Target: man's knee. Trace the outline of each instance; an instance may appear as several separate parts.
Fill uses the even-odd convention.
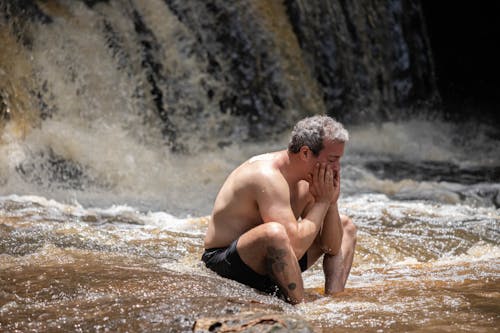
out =
[[[286,244],[290,241],[289,240],[285,227],[281,224],[276,222],[267,222],[269,223],[265,223],[265,227],[264,236],[266,243],[271,244]]]
[[[343,229],[343,232],[345,236],[348,236],[355,239],[357,234],[357,228],[350,217],[346,216],[342,216],[341,220]]]

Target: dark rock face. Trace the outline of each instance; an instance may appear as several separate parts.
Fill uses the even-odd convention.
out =
[[[380,178],[400,181],[404,179],[413,179],[418,181],[451,182],[457,182],[461,184],[496,183],[500,182],[500,167],[467,168],[463,168],[451,162],[423,161],[411,162],[399,160],[392,160],[390,161],[385,161],[367,162],[365,166],[376,174]]]
[[[411,0],[380,2],[358,1],[314,1],[286,0],[288,13],[304,54],[314,72],[315,77],[320,84],[324,100],[328,113],[353,121],[380,120],[398,118],[396,109],[409,107],[417,102],[434,102],[438,100],[431,54],[419,2]]]
[[[442,112],[447,119],[461,123],[473,120],[491,123],[500,124],[500,89],[498,83],[500,49],[496,46],[498,42],[498,13],[500,9],[500,3],[496,1],[486,2],[476,6],[472,6],[467,3],[457,3],[449,8],[445,3],[429,0],[422,0],[422,6],[435,62],[437,86],[442,98]]]
[[[294,108],[301,108],[300,114],[311,114],[317,112],[324,112],[322,108],[315,105],[287,80],[286,66],[293,61],[285,54],[280,54],[275,27],[269,27],[266,15],[271,15],[282,23],[289,33],[278,37],[285,38],[294,38],[284,14],[284,7],[263,4],[262,8],[249,2],[205,1],[187,1],[167,0],[167,6],[175,14],[178,19],[196,38],[196,48],[191,51],[206,63],[205,72],[219,84],[206,84],[206,93],[210,101],[216,100],[219,112],[223,115],[232,117],[243,118],[248,128],[248,136],[255,139],[261,135],[285,130],[289,125],[287,114]],[[293,72],[300,77],[308,76],[303,69],[294,69]],[[311,87],[300,87],[307,91]]]
[[[28,87],[31,101],[42,120],[61,113],[82,114],[83,110],[103,108],[100,114],[112,112],[137,112],[144,118],[144,122],[158,127],[167,146],[173,151],[188,152],[196,145],[200,149],[225,146],[236,140],[258,140],[287,131],[295,121],[307,115],[326,113],[349,123],[402,118],[403,111],[419,103],[432,103],[438,100],[430,51],[419,0],[393,0],[388,2],[303,0],[234,2],[219,0],[166,0],[162,2],[146,3],[139,1],[120,2],[115,0],[84,0],[72,2],[21,0],[0,2],[0,17],[4,33],[9,33],[22,49],[32,68],[32,81]],[[9,87],[28,86],[0,59],[0,66],[10,82],[0,85],[0,93]],[[83,48],[92,49],[101,56],[97,64],[78,57]],[[11,110],[13,120],[22,110],[16,110],[14,101],[3,98],[2,110]],[[59,76],[49,73],[50,65],[63,72]],[[72,101],[70,106],[61,104],[61,97]],[[119,84],[116,93],[106,92]],[[110,89],[92,89],[100,84]],[[62,76],[65,81],[63,86],[57,78]],[[74,96],[68,95],[69,86],[74,92]]]
[[[91,185],[96,182],[86,174],[86,168],[71,160],[67,160],[59,156],[49,149],[48,151],[37,152],[32,155],[28,162],[22,163],[17,166],[16,170],[21,177],[30,183],[34,183],[47,187],[73,189],[83,190],[86,185]]]

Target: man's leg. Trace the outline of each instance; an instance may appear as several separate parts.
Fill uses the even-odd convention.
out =
[[[303,281],[301,275],[301,271],[285,229],[280,223],[269,222],[260,225],[243,234],[239,239],[236,247],[239,255],[245,264],[257,273],[263,275],[268,275],[273,278],[290,302],[294,304],[299,303],[303,300],[304,296]]]
[[[323,269],[325,276],[325,294],[332,294],[343,291],[352,266],[356,241],[356,235],[357,231],[355,226],[349,217],[342,215],[341,220],[343,228],[343,235],[341,247],[339,253],[335,255],[325,254],[323,261]]]

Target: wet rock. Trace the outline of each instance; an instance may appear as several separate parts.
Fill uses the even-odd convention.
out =
[[[10,120],[10,111],[6,103],[0,91],[0,122],[2,121],[6,121]]]
[[[309,115],[327,113],[345,121],[356,120],[366,121],[400,117],[400,110],[418,101],[433,99],[437,94],[429,47],[424,27],[419,0],[395,0],[390,2],[297,0],[275,1],[171,0],[148,2],[106,0],[50,1],[21,0],[17,1],[0,1],[0,16],[7,24],[8,34],[23,47],[19,55],[29,60],[34,72],[27,75],[31,82],[29,102],[42,120],[57,114],[64,118],[66,114],[123,111],[125,120],[139,113],[145,124],[159,128],[166,145],[172,151],[182,153],[212,148],[219,142],[269,139],[286,131],[299,119]],[[97,70],[91,60],[77,56],[80,50],[92,49],[103,58]],[[0,103],[0,120],[6,117],[7,108]],[[101,85],[111,90],[92,89]],[[62,102],[71,100],[71,108]],[[54,55],[46,50],[59,50]],[[51,64],[58,69],[51,73]],[[60,34],[49,38],[57,30]]]
[[[437,101],[438,97],[431,53],[424,22],[420,2],[413,0],[400,0],[388,2],[378,2],[320,1],[286,0],[287,12],[303,53],[308,62],[323,93],[323,100],[329,113],[353,121],[363,121],[400,116],[401,112],[394,112],[399,108],[404,108],[418,101]]]
[[[497,193],[494,200],[495,207],[498,208],[500,207],[500,191],[498,192]]]
[[[461,184],[475,184],[485,182],[490,182],[492,183],[500,181],[500,167],[477,167],[465,168],[450,162],[430,161],[414,161],[392,160],[390,161],[370,161],[365,164],[366,168],[375,173],[379,178],[388,179],[399,181],[405,179],[411,179],[420,181],[451,182],[457,182]]]
[[[83,1],[87,6],[91,8],[97,4],[100,3],[107,3],[110,1],[106,0],[83,0]]]
[[[192,330],[197,333],[212,332],[240,332],[244,333],[259,332],[259,333],[266,332],[292,332],[301,333],[314,332],[311,326],[305,321],[299,318],[292,318],[292,317],[280,314],[270,314],[248,313],[237,316],[218,318],[201,318],[196,321]]]
[[[96,182],[90,174],[89,169],[77,162],[57,154],[51,149],[38,152],[32,154],[31,158],[24,161],[16,166],[16,170],[19,175],[27,181],[31,183],[35,183],[44,186],[70,189],[77,189],[81,190],[90,185],[96,185]]]

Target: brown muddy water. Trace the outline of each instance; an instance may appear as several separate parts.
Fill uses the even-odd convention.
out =
[[[189,332],[200,318],[240,317],[252,313],[301,318],[319,332],[497,332],[500,324],[500,137],[497,123],[450,123],[424,115],[433,110],[408,110],[408,119],[385,105],[398,93],[393,87],[412,87],[395,72],[400,60],[421,58],[407,52],[400,18],[382,4],[316,1],[148,1],[0,0],[0,332]],[[206,224],[217,191],[230,171],[251,156],[287,147],[289,131],[296,120],[309,115],[326,113],[332,104],[346,112],[338,100],[345,92],[348,100],[360,98],[361,108],[354,107],[347,116],[363,120],[357,124],[346,122],[350,137],[342,163],[341,213],[350,215],[358,227],[358,247],[345,293],[325,298],[321,262],[304,274],[307,302],[295,307],[212,273],[200,261]],[[398,63],[386,62],[396,57],[375,55],[372,38],[351,33],[350,21],[361,31],[394,39]],[[322,50],[315,56],[305,54],[290,22],[286,4],[307,15],[300,30],[307,43]],[[337,81],[325,91],[315,72],[328,74]],[[344,48],[354,36],[368,53],[361,53]],[[331,66],[323,67],[314,60],[332,54]],[[317,36],[333,34],[322,49]],[[344,29],[333,28],[349,13]],[[320,13],[327,24],[317,19],[323,5],[333,11]],[[389,7],[397,11],[403,1],[393,1]],[[363,107],[370,98],[376,101],[373,107]],[[414,72],[402,67],[404,78]],[[327,106],[321,96],[333,98]]]
[[[352,272],[345,292],[334,297],[324,297],[323,292],[323,276],[320,262],[304,274],[308,302],[295,307],[234,282],[220,278],[203,266],[199,261],[207,218],[178,218],[162,212],[140,212],[128,206],[114,206],[107,209],[85,208],[77,204],[65,204],[35,196],[9,196],[0,198],[0,330],[5,332],[50,331],[130,331],[162,331],[173,332],[190,331],[198,318],[236,316],[249,312],[286,315],[305,319],[317,332],[450,332],[454,331],[495,332],[500,326],[500,256],[498,227],[500,220],[499,211],[492,208],[473,208],[468,206],[394,201],[382,195],[369,194],[343,199],[342,212],[351,215],[359,226],[359,242]]]

